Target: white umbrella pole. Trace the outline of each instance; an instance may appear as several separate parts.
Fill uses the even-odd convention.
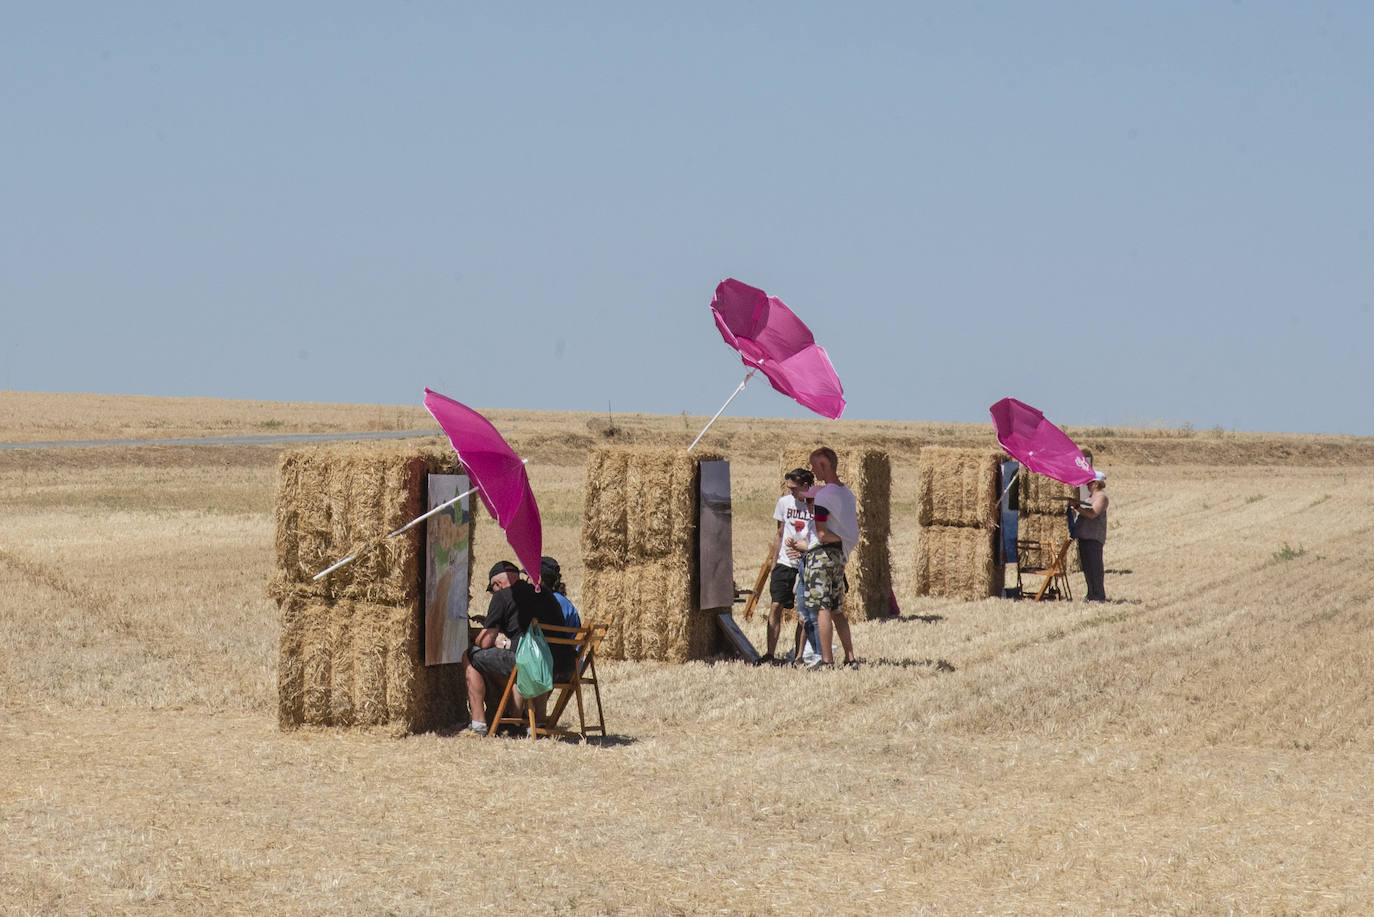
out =
[[[346,565],[384,541],[406,531],[422,521],[446,509],[455,503],[475,492],[478,488],[474,487],[432,509],[401,527],[374,542],[358,552],[343,559],[314,575],[313,580],[317,581],[332,572]]]
[[[997,502],[1000,505],[1002,499],[1006,494],[1010,487],[1015,481],[1022,467],[1024,467],[1023,464],[1018,462],[1018,468],[1012,475],[1000,494]]]
[[[701,431],[686,451],[690,452],[729,405],[744,389],[750,379],[757,371],[756,367],[750,371],[732,394]]]

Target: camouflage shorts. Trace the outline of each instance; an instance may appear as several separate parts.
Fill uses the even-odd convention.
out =
[[[808,608],[813,611],[824,609],[835,611],[841,609],[846,586],[844,572],[844,562],[842,548],[838,543],[830,543],[807,552],[803,571],[804,597]]]

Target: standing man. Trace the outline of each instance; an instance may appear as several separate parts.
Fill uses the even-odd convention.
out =
[[[779,638],[783,610],[794,608],[798,575],[798,565],[802,552],[808,549],[814,533],[813,514],[809,504],[802,492],[810,488],[814,482],[813,473],[803,468],[796,468],[786,474],[785,481],[787,492],[778,499],[773,516],[777,523],[777,531],[773,544],[774,564],[769,583],[771,603],[767,623],[767,651],[761,661],[767,663],[777,663],[775,652]],[[798,626],[803,629],[806,625],[799,608]],[[810,623],[810,637],[815,637],[815,619]]]
[[[1086,505],[1080,506],[1075,528],[1081,564],[1087,588],[1086,601],[1105,601],[1103,549],[1107,533],[1108,498],[1105,492],[1106,483],[1104,472],[1096,471],[1094,480],[1088,484],[1090,497]]]
[[[848,621],[843,609],[843,600],[847,585],[844,573],[845,564],[860,536],[855,497],[851,490],[840,482],[837,473],[837,455],[832,449],[823,446],[816,449],[809,458],[815,477],[824,483],[813,489],[815,536],[805,558],[805,603],[809,609],[817,609],[821,659],[813,668],[833,667],[832,636],[838,634],[844,653],[843,668],[857,668]]]
[[[515,664],[515,648],[532,621],[537,619],[541,624],[563,626],[563,613],[553,591],[549,589],[538,590],[520,577],[520,569],[511,561],[500,561],[491,568],[487,591],[492,594],[483,627],[462,659],[467,690],[471,720],[467,730],[482,735],[487,734],[486,697],[488,684],[494,684],[498,692],[503,691]],[[554,673],[571,670],[570,646],[550,646],[553,657]],[[536,699],[536,711],[542,715],[537,705],[547,698]]]

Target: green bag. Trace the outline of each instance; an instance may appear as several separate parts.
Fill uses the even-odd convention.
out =
[[[552,653],[538,621],[534,620],[520,640],[516,653],[516,686],[522,698],[536,698],[551,691],[553,686],[552,667]]]

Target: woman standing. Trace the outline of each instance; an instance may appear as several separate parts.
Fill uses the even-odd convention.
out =
[[[1086,505],[1080,506],[1075,528],[1081,564],[1087,587],[1086,601],[1105,601],[1103,550],[1107,532],[1108,497],[1105,493],[1106,482],[1104,472],[1096,471],[1094,480],[1088,484],[1090,497]]]

